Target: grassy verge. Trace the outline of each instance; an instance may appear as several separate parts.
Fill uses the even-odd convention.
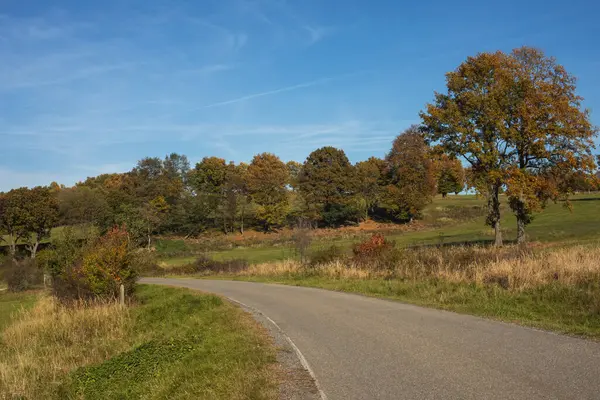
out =
[[[50,297],[43,297],[28,311],[24,312],[3,329],[0,350],[0,398],[49,398],[124,399],[269,399],[277,397],[277,381],[274,367],[275,353],[267,335],[250,316],[216,296],[200,294],[188,290],[149,286],[141,286],[138,295],[138,303],[124,309],[113,303],[68,309],[57,306]]]

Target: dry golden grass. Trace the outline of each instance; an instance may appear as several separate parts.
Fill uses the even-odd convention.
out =
[[[507,288],[519,290],[526,289],[555,282],[567,285],[574,285],[600,278],[600,245],[550,249],[524,250],[516,246],[508,246],[499,249],[486,247],[462,247],[406,249],[400,251],[393,264],[384,269],[374,269],[353,263],[352,259],[342,260],[312,267],[303,266],[299,262],[291,260],[253,265],[239,274],[245,276],[288,276],[309,274],[331,279],[363,279],[391,277],[405,279],[438,278],[453,282],[479,283],[498,283]]]
[[[128,347],[127,343],[122,340],[126,335],[129,310],[114,303],[88,305],[82,304],[67,308],[58,304],[56,300],[49,296],[43,296],[32,309],[22,312],[18,319],[2,332],[0,346],[0,395],[4,398],[50,398],[57,385],[68,372],[77,368],[104,360]]]
[[[502,260],[482,265],[477,265],[475,279],[479,283],[483,282],[491,277],[508,277],[510,287],[522,289],[558,282],[567,285],[576,285],[600,278],[600,246],[576,246],[565,248],[548,250],[535,254],[526,255],[512,260]]]

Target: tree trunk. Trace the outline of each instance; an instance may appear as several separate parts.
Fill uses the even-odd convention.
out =
[[[527,224],[530,220],[526,210],[524,202],[519,200],[517,204],[515,213],[517,221],[517,243],[520,244],[525,243],[527,238],[526,237],[525,228]]]
[[[502,234],[501,230],[500,217],[501,217],[500,210],[500,202],[499,200],[500,184],[496,183],[491,186],[490,191],[488,202],[488,218],[487,220],[488,224],[494,228],[495,236],[494,245],[499,247],[503,245]]]
[[[30,255],[31,259],[35,259],[37,254],[37,250],[39,245],[39,241],[36,241],[31,245],[29,249],[30,251]]]
[[[517,242],[518,244],[522,244],[526,242],[525,225],[525,221],[517,215]]]
[[[9,234],[9,239],[8,243],[9,247],[9,252],[12,259],[15,260],[16,258],[16,247],[18,239],[12,234]]]
[[[9,245],[9,251],[12,258],[13,259],[17,258],[16,257],[16,244],[15,242],[11,242]]]
[[[500,220],[498,219],[495,223],[494,227],[495,235],[495,240],[494,245],[498,247],[502,246],[503,244],[501,228]]]

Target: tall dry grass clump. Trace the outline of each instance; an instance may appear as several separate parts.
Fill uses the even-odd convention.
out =
[[[331,279],[390,279],[413,280],[439,279],[451,282],[472,283],[487,285],[496,284],[506,289],[521,290],[554,283],[566,285],[587,285],[600,282],[600,245],[534,250],[514,246],[507,246],[500,248],[475,246],[431,247],[395,249],[394,254],[384,253],[384,258],[372,260],[364,257],[357,258],[348,256],[316,265],[308,265],[292,260],[252,265],[238,274],[246,276],[276,277],[278,276],[302,278],[310,276]]]
[[[115,303],[74,304],[70,307],[61,306],[54,297],[46,296],[40,299],[32,309],[22,312],[16,320],[2,332],[0,346],[0,398],[10,399],[14,398],[37,399],[49,398],[56,394],[59,384],[69,372],[79,367],[102,361],[128,347],[124,340],[128,326],[128,309]]]
[[[555,283],[579,286],[600,283],[600,246],[577,246],[544,251],[537,253],[529,254],[513,259],[504,259],[476,266],[475,280],[479,283],[484,283],[504,278],[508,281],[508,287],[518,289],[527,289],[537,286]]]

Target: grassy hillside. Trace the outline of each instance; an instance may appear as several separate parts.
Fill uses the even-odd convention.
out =
[[[438,197],[424,209],[424,219],[417,224],[417,228],[409,230],[399,230],[386,232],[386,237],[402,247],[436,244],[481,243],[491,242],[493,238],[493,231],[485,225],[485,203],[483,199],[468,195],[449,196],[444,199]],[[536,214],[534,220],[527,228],[529,240],[543,243],[568,244],[592,242],[600,240],[600,194],[575,195],[571,201],[571,210],[562,204],[551,203],[542,213]],[[244,259],[252,263],[258,263],[295,258],[297,252],[292,244],[269,241],[265,240],[264,244],[258,243],[248,246],[240,245],[229,249],[206,252],[215,260]],[[311,250],[316,251],[333,245],[340,246],[348,252],[352,244],[360,240],[360,232],[353,231],[352,235],[321,236],[312,241]],[[516,220],[505,203],[503,207],[502,229],[505,240],[510,241],[516,238]],[[193,261],[195,256],[189,248],[187,253],[181,248],[178,254],[165,255],[162,260],[165,266],[186,264]],[[364,232],[363,237],[369,234]]]
[[[57,306],[51,297],[43,296],[0,294],[0,322],[4,325],[0,333],[0,398],[45,399],[67,399],[71,398],[106,399],[277,399],[277,378],[274,371],[275,351],[267,335],[248,314],[217,297],[186,290],[151,286],[141,286],[137,303],[125,308],[110,304],[68,309]],[[8,317],[23,304],[33,306],[14,318]]]

